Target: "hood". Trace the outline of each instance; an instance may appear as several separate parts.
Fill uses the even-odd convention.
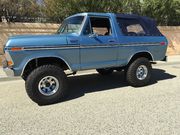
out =
[[[6,47],[22,47],[33,46],[31,47],[36,46],[49,46],[54,45],[52,46],[61,45],[66,45],[67,43],[67,35],[63,35],[55,34],[53,35],[25,35],[13,36],[9,37],[9,38],[6,44]]]

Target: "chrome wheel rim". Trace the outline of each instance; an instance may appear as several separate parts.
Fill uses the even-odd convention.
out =
[[[40,93],[46,96],[50,96],[54,94],[58,91],[59,87],[59,82],[55,77],[51,76],[47,76],[43,78],[39,81],[39,83],[38,88]]]
[[[138,78],[136,79],[143,80],[147,77],[148,73],[148,70],[146,66],[145,65],[141,65],[137,68],[136,72],[136,76]]]

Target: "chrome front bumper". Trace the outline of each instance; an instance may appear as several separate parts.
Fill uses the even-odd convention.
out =
[[[13,69],[7,67],[2,69],[4,70],[4,71],[8,77],[14,77],[14,73]]]
[[[14,72],[12,68],[8,67],[7,60],[5,58],[2,62],[3,68],[4,73],[5,72],[8,77],[14,77]]]

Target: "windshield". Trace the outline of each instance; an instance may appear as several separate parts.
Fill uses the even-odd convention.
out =
[[[62,24],[58,30],[57,33],[60,34],[66,34],[75,33],[79,33],[81,28],[82,23],[84,18],[84,16],[76,16],[74,17],[69,18],[65,20],[64,20]]]

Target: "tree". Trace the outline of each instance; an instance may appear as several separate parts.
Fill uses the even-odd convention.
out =
[[[39,16],[39,8],[37,2],[36,4],[36,0],[0,0],[1,7],[0,8],[1,12],[0,15],[5,17],[8,22],[14,21],[18,21],[19,20],[20,22],[20,17],[31,17],[29,16],[34,17]]]
[[[22,21],[20,17],[45,17],[49,18],[48,22],[54,22],[58,23],[62,21],[66,17],[76,13],[83,12],[102,12],[125,13],[130,13],[142,15],[151,17],[157,20],[158,25],[180,25],[180,1],[178,0],[0,0],[0,16],[5,16],[5,18],[9,21]]]
[[[61,20],[70,15],[81,12],[105,12],[124,13],[135,13],[137,14],[141,12],[141,4],[140,0],[133,0],[135,1],[129,0],[68,0],[68,2],[65,0],[44,0],[44,10],[46,15],[50,18],[59,22]]]
[[[122,0],[86,0],[68,0],[68,2],[65,0],[44,0],[44,12],[46,15],[48,17],[59,22],[59,21],[64,19],[66,17],[73,14],[81,12],[115,12],[119,11],[120,7],[122,7]]]
[[[148,16],[156,19],[158,24],[161,25],[180,25],[180,3],[179,1],[171,0],[154,0],[148,1],[150,0],[144,0],[142,3],[142,7],[143,11],[142,14],[146,16]]]

